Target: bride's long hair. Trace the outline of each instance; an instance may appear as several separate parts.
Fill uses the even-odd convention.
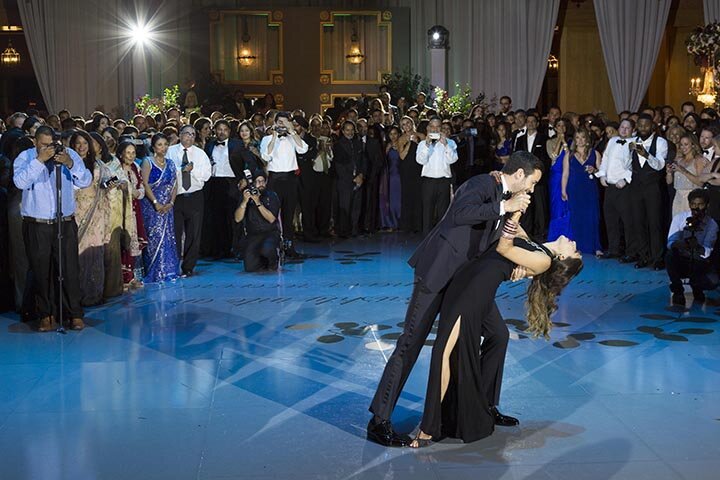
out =
[[[552,327],[550,317],[557,309],[557,298],[568,284],[583,268],[582,259],[570,257],[561,260],[556,257],[551,260],[550,268],[541,274],[534,276],[528,288],[526,305],[529,330],[535,337],[542,336],[547,340]]]

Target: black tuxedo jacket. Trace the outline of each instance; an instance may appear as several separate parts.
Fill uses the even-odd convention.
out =
[[[489,175],[481,174],[470,178],[458,189],[454,198],[444,216],[418,247],[408,263],[415,269],[415,275],[433,292],[439,292],[445,287],[460,267],[470,259],[485,252],[488,248],[499,236],[500,230],[495,228],[500,218],[500,203],[502,199],[502,185]]]
[[[348,180],[352,181],[357,175],[362,174],[366,177],[366,167],[364,150],[362,142],[359,138],[355,137],[350,140],[342,136],[333,144],[333,159],[331,169],[338,180]]]
[[[371,180],[379,176],[385,165],[385,157],[382,144],[378,138],[366,137],[366,140],[364,144],[365,168],[365,172],[368,180]]]
[[[227,142],[230,165],[236,178],[244,178],[244,161],[242,161],[242,157],[240,149],[244,149],[244,146],[240,140],[236,139],[228,139]],[[217,142],[217,139],[212,139],[206,144],[205,149],[207,155],[211,162],[214,163],[212,154]]]
[[[546,144],[548,139],[546,135],[538,131],[536,135],[532,150],[530,151],[528,148],[528,139],[527,134],[522,135],[517,137],[515,145],[515,151],[529,151],[542,161],[546,155]]]

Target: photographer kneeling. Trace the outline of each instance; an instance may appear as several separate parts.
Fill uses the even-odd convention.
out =
[[[280,202],[276,193],[266,189],[266,173],[260,172],[255,174],[254,180],[249,176],[249,171],[245,171],[247,179],[240,180],[239,187],[242,191],[242,200],[234,215],[237,223],[245,221],[245,229],[247,234],[244,258],[245,272],[254,272],[264,270],[276,270],[278,263],[278,249],[280,245],[280,236],[277,218],[280,208]]]
[[[668,251],[666,255],[666,266],[671,284],[670,288],[672,292],[672,304],[685,306],[685,299],[682,278],[689,278],[694,298],[694,302],[703,303],[705,299],[704,291],[714,287],[709,280],[708,275],[711,271],[711,265],[709,261],[718,234],[718,225],[712,218],[706,215],[706,210],[709,203],[709,195],[707,191],[702,189],[696,189],[689,193],[688,199],[690,210],[679,213],[673,218],[668,237]]]

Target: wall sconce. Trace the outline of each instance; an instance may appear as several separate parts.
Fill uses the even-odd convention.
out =
[[[9,66],[16,65],[20,63],[20,55],[12,46],[11,40],[8,46],[0,55],[0,61],[4,65]]]
[[[353,31],[351,37],[351,42],[349,50],[347,55],[345,56],[348,63],[355,65],[361,64],[364,60],[365,56],[362,52],[359,45],[357,33],[356,29],[356,25],[353,25]]]
[[[558,70],[559,66],[559,63],[558,58],[551,54],[548,59],[548,68],[552,70]]]
[[[247,18],[243,15],[243,32],[241,38],[243,46],[240,50],[240,55],[236,58],[242,67],[249,67],[254,64],[254,63],[258,56],[252,54],[252,52],[247,44],[248,44],[251,38],[248,32],[247,22]]]

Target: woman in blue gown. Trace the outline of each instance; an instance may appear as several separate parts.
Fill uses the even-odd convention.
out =
[[[143,251],[143,256],[145,267],[145,276],[144,281],[150,283],[176,279],[179,275],[179,263],[174,228],[173,207],[177,191],[176,170],[172,160],[165,157],[169,144],[166,136],[162,134],[154,134],[151,144],[153,155],[144,159],[142,166],[142,176],[146,194],[141,206],[147,236],[148,244]]]
[[[573,148],[563,158],[562,193],[562,198],[567,201],[570,217],[570,227],[579,251],[598,255],[602,253],[600,242],[600,209],[599,192],[595,175],[600,162],[600,154],[592,148],[591,137],[587,130],[579,129],[575,134]]]
[[[547,241],[553,241],[562,236],[573,238],[572,232],[570,226],[570,220],[568,204],[562,197],[562,179],[564,160],[569,151],[569,147],[572,143],[572,136],[568,136],[568,122],[561,118],[556,120],[553,126],[557,135],[547,142],[546,148],[551,164],[548,183],[550,202],[550,218]]]
[[[401,205],[402,200],[401,193],[401,188],[399,143],[401,132],[398,126],[391,126],[388,132],[389,142],[386,149],[386,161],[385,166],[381,175],[380,188],[380,204],[381,228],[394,231],[400,227]]]

